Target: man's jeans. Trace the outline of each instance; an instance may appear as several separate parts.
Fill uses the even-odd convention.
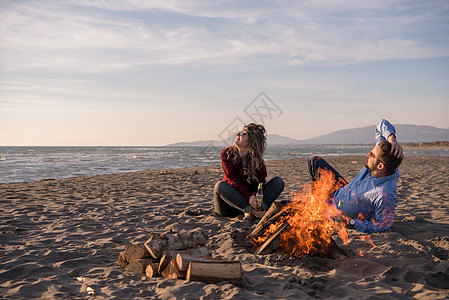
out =
[[[312,181],[317,181],[319,178],[321,169],[322,170],[326,170],[330,171],[334,174],[336,183],[337,183],[341,182],[344,186],[348,183],[337,171],[322,158],[318,156],[314,156],[308,160],[308,169],[311,182]]]

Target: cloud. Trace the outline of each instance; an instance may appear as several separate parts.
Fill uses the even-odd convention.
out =
[[[237,1],[209,2],[193,1],[73,1],[7,2],[0,15],[2,21],[0,31],[1,53],[1,68],[8,70],[48,69],[72,72],[91,73],[102,73],[158,65],[225,66],[245,67],[254,64],[331,66],[370,61],[398,59],[447,57],[449,41],[446,36],[448,25],[447,17],[448,5],[443,2],[397,1],[335,1],[259,2],[247,4]],[[442,25],[434,20],[442,20]]]

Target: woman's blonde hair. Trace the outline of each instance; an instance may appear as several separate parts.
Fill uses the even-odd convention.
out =
[[[248,155],[244,158],[243,167],[244,173],[247,177],[248,182],[257,181],[257,170],[263,166],[263,156],[266,149],[267,144],[266,131],[263,125],[259,125],[254,123],[247,124],[243,129],[248,135],[248,149],[249,147]],[[234,163],[238,162],[242,160],[239,155],[237,146],[232,146],[228,155],[228,158],[232,159]]]

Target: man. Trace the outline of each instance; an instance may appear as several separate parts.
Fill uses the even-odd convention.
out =
[[[390,228],[393,222],[397,200],[396,192],[399,173],[397,169],[401,163],[403,158],[403,150],[396,139],[396,132],[394,126],[383,118],[376,126],[376,146],[367,154],[367,158],[365,166],[352,181],[348,184],[344,178],[323,159],[317,156],[310,159],[308,163],[310,176],[313,181],[319,179],[320,169],[326,169],[334,173],[337,184],[344,185],[331,196],[337,208],[343,212],[343,216],[342,220],[349,226],[361,232],[370,233],[381,232]]]

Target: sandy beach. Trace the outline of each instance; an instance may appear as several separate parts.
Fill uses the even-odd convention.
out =
[[[337,236],[336,243],[349,254],[347,258],[336,260],[317,257],[290,257],[283,253],[256,256],[245,248],[232,246],[231,232],[244,226],[240,218],[226,218],[213,215],[213,185],[224,176],[220,165],[169,170],[160,170],[0,185],[1,217],[0,240],[1,244],[0,293],[5,299],[27,299],[32,298],[55,299],[83,299],[93,297],[87,293],[88,287],[94,290],[97,299],[296,299],[312,298],[365,299],[441,299],[449,297],[449,157],[406,157],[400,168],[401,174],[398,191],[398,205],[393,226],[389,231],[371,235],[372,244],[362,238],[367,235],[349,229],[350,244],[344,245]],[[243,288],[226,282],[213,284],[161,278],[150,278],[125,271],[117,265],[118,256],[128,244],[147,241],[152,233],[198,229],[203,228],[210,237],[207,244],[213,255],[242,262],[243,272]],[[267,161],[268,177],[281,176],[287,185],[281,199],[290,199],[290,193],[300,189],[307,181],[307,159]],[[325,157],[346,179],[351,180],[364,165],[365,156]]]

